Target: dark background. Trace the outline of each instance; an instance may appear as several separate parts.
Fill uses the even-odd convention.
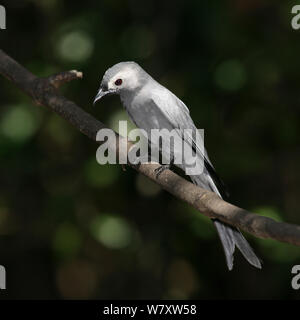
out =
[[[56,72],[73,69],[81,70],[85,77],[62,87],[63,94],[112,128],[117,128],[117,119],[127,119],[118,97],[107,97],[93,109],[92,102],[103,74],[108,67],[120,61],[134,60],[160,82],[171,90],[187,104],[197,127],[205,129],[205,144],[214,165],[230,190],[232,203],[277,220],[300,224],[299,195],[299,174],[300,32],[291,28],[291,8],[297,1],[232,0],[228,1],[108,1],[10,0],[1,2],[7,9],[7,30],[0,30],[1,48],[37,75],[46,76]],[[124,173],[119,165],[99,166],[95,158],[97,146],[63,120],[45,108],[38,107],[12,84],[0,76],[0,263],[7,269],[7,291],[0,291],[0,298],[56,299],[73,298],[135,298],[212,299],[216,298],[297,299],[300,293],[291,288],[291,266],[300,263],[300,249],[292,245],[246,236],[264,262],[263,270],[252,268],[237,252],[233,272],[228,272],[220,242],[210,221],[187,205],[176,199],[130,168]]]

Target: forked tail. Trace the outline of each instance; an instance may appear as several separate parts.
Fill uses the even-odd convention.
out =
[[[233,262],[234,256],[233,256],[235,249],[236,245],[245,258],[249,263],[257,268],[261,269],[261,262],[252,249],[247,241],[238,229],[222,222],[218,220],[213,220],[215,226],[218,232],[225,254],[227,265],[230,271],[233,267]]]
[[[245,258],[249,263],[257,268],[261,269],[261,261],[256,255],[251,247],[247,241],[238,229],[234,227],[220,221],[214,218],[213,221],[218,233],[224,250],[227,264],[230,271],[233,267],[234,253],[236,245]],[[191,176],[192,181],[196,184],[206,189],[209,189],[218,194],[222,199],[222,197],[216,185],[222,186],[223,184],[221,180],[219,179],[210,163],[206,160],[205,166],[208,172],[204,175],[196,176]]]

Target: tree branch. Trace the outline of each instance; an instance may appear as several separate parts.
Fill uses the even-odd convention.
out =
[[[169,170],[164,171],[157,179],[154,170],[159,167],[159,164],[142,164],[138,166],[130,164],[130,166],[156,183],[176,197],[188,203],[203,214],[211,218],[215,218],[246,231],[260,238],[268,238],[297,245],[300,245],[300,226],[285,223],[277,222],[272,219],[252,213],[226,202],[220,198],[214,193],[199,187],[193,184]],[[64,72],[47,78],[38,78],[7,55],[0,49],[0,73],[31,97],[38,105],[42,105],[47,107],[58,114],[80,131],[91,139],[96,141],[97,132],[101,129],[106,128],[106,126],[89,114],[84,111],[74,103],[68,100],[57,91],[58,87],[64,83],[76,79],[82,78],[82,73],[75,71]],[[116,134],[119,142],[123,138]],[[133,145],[125,140],[129,147]],[[117,146],[111,146],[119,151]]]

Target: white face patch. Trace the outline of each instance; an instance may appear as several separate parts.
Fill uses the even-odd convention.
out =
[[[108,84],[108,88],[114,89],[119,88],[121,89],[122,88],[129,90],[134,90],[138,85],[138,79],[136,74],[136,70],[135,70],[131,68],[127,67],[123,70],[122,70],[118,73],[110,80]],[[122,80],[122,84],[118,86],[116,83],[117,79],[118,80],[120,79]]]

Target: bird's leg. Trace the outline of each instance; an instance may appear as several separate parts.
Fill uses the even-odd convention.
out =
[[[173,165],[174,160],[175,159],[171,158],[170,164],[166,164],[162,165],[154,170],[156,175],[156,179],[158,179],[159,176],[166,170],[170,169],[171,165]]]
[[[160,175],[162,173],[166,170],[170,169],[170,164],[164,164],[166,165],[162,165],[154,170],[154,171],[156,175],[156,178],[157,180]]]

